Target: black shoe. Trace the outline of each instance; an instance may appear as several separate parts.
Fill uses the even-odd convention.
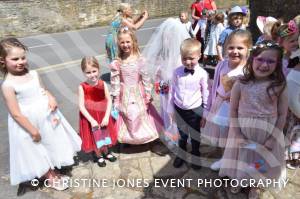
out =
[[[182,166],[185,161],[178,157],[176,157],[173,163],[173,166],[176,168],[178,168]]]
[[[117,159],[115,156],[110,153],[107,154],[103,157],[106,157],[104,158],[110,161],[111,162],[115,162]]]
[[[104,157],[103,159],[102,157],[98,159],[97,163],[99,167],[105,167],[106,165],[106,161],[105,163]]]
[[[199,170],[203,167],[202,166],[194,164],[191,164],[191,168],[195,170]]]

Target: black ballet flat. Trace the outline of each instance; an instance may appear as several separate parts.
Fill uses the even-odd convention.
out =
[[[105,155],[105,159],[109,160],[111,162],[115,162],[117,159],[115,156],[110,153],[109,153]]]
[[[103,159],[102,157],[98,159],[97,163],[99,167],[105,167],[106,165],[106,161],[105,163],[104,157]],[[99,160],[104,160],[102,161]]]

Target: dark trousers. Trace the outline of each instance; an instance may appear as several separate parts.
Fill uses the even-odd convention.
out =
[[[188,110],[184,110],[175,105],[175,117],[178,129],[180,136],[179,142],[179,146],[182,150],[186,151],[187,140],[190,134],[191,139],[192,149],[192,154],[198,156],[200,156],[200,150],[199,152],[200,142],[200,122],[202,115],[203,110],[201,106],[194,109]]]

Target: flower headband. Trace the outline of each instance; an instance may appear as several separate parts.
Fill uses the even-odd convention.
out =
[[[258,45],[254,45],[251,49],[250,47],[250,51],[257,50],[255,49],[270,48],[281,48],[278,43],[266,41],[261,41],[263,42],[256,44]]]
[[[288,27],[284,29],[281,31],[279,31],[279,36],[283,38],[284,37],[291,35],[297,32],[298,32],[298,28],[296,22],[294,20],[290,20],[287,25]]]

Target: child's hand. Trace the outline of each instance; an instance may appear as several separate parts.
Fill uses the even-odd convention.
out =
[[[93,120],[89,123],[91,123],[91,127],[93,128],[99,126],[97,121],[95,120]]]
[[[172,123],[175,122],[175,117],[174,113],[170,113],[169,115],[170,119],[170,124],[174,124]]]
[[[200,122],[200,128],[204,128],[204,127],[206,123],[206,119],[204,118],[202,118]]]
[[[49,101],[48,104],[49,108],[51,111],[55,111],[57,107],[57,103],[55,98],[53,97],[49,97]]]
[[[39,142],[41,139],[40,132],[39,134],[38,130],[37,130],[33,132],[32,131],[31,136],[34,142]]]
[[[264,145],[268,150],[272,150],[273,146],[274,146],[274,142],[272,141],[274,141],[273,137],[268,138],[265,142]]]
[[[99,125],[102,127],[103,127],[107,126],[109,121],[109,117],[104,117],[102,120],[101,124]]]
[[[142,14],[142,16],[146,18],[146,20],[149,16],[149,13],[146,11],[148,10],[144,10]]]
[[[231,78],[226,75],[225,75],[223,76],[222,76],[220,80],[221,80],[221,84],[223,85],[225,92],[226,92],[230,91],[234,83],[234,82]]]

